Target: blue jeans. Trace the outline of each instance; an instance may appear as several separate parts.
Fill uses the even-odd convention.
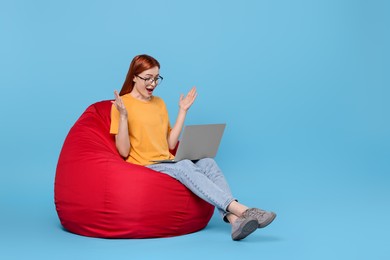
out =
[[[176,163],[161,163],[149,165],[147,167],[154,170],[168,175],[178,180],[199,197],[209,203],[217,207],[222,217],[226,222],[227,208],[231,202],[235,200],[232,195],[229,187],[222,172],[221,171],[214,160],[209,158],[205,158],[194,162],[187,160],[183,160]]]

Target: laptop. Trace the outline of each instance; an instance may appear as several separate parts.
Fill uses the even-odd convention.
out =
[[[176,154],[174,159],[164,160],[156,160],[151,162],[164,163],[174,163],[186,159],[192,160],[193,161],[205,158],[213,158],[216,156],[222,137],[226,124],[207,124],[203,125],[193,125],[185,126],[183,132],[182,137],[180,141],[177,149]]]

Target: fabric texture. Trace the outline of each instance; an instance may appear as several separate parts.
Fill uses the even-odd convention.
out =
[[[160,160],[173,159],[174,157],[169,151],[167,139],[169,133],[171,129],[167,110],[164,101],[160,98],[153,95],[151,101],[141,101],[131,96],[131,94],[126,94],[121,97],[128,112],[128,121],[129,135],[131,146],[129,157],[127,159],[128,162],[142,165],[147,165],[151,164],[153,160]],[[119,125],[119,112],[114,105],[112,106],[111,113],[111,119],[110,134],[117,134]]]
[[[149,168],[166,174],[176,179],[182,183],[194,193],[201,198],[216,207],[224,220],[228,213],[227,208],[232,201],[236,200],[232,194],[229,186],[222,172],[213,158],[205,158],[194,162],[185,159],[175,163],[160,163],[147,166]]]
[[[207,225],[214,211],[214,207],[198,197],[178,181],[169,176],[141,166],[126,162],[120,156],[115,147],[114,137],[109,133],[110,127],[111,101],[101,101],[87,108],[68,133],[62,148],[57,165],[54,190],[56,210],[62,225],[68,231],[85,236],[109,238],[147,238],[176,236],[199,231]]]

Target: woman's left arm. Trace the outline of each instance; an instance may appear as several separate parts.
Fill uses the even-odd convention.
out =
[[[196,87],[193,87],[185,97],[184,97],[183,93],[180,97],[179,106],[179,110],[177,118],[175,123],[168,137],[168,144],[170,149],[174,149],[176,146],[182,129],[184,124],[185,119],[187,112],[196,99],[197,95]]]

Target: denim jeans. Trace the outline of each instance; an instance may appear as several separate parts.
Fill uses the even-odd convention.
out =
[[[214,160],[209,158],[205,158],[194,162],[187,160],[183,160],[176,163],[161,163],[149,165],[147,167],[154,170],[168,175],[178,180],[194,193],[202,199],[218,208],[218,209],[222,217],[226,222],[227,208],[230,203],[235,200],[232,195],[229,187],[222,172],[221,171]]]

